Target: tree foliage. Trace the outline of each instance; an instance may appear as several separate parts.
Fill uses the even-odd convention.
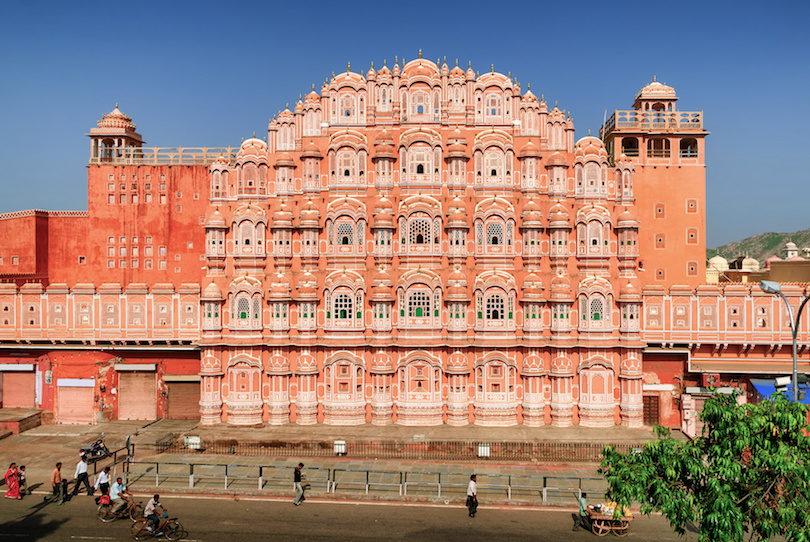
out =
[[[790,541],[810,542],[810,442],[807,423],[807,405],[792,403],[782,394],[758,404],[737,404],[735,395],[717,394],[705,402],[701,418],[704,424],[702,436],[688,442],[672,438],[668,429],[658,426],[654,429],[660,438],[647,442],[641,452],[619,453],[610,447],[605,447],[599,472],[608,480],[608,497],[625,506],[637,501],[643,514],[661,512],[676,532],[683,536],[688,526],[698,529],[700,542],[757,540],[767,540],[779,535]]]

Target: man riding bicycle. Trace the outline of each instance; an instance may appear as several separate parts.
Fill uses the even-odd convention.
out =
[[[144,511],[144,517],[149,520],[148,531],[154,531],[158,526],[160,521],[158,513],[158,508],[162,512],[164,516],[168,516],[168,512],[166,510],[159,502],[159,494],[155,494],[152,499],[150,499]],[[160,535],[163,533],[156,533],[156,535]]]
[[[109,495],[112,503],[114,505],[111,511],[111,514],[115,514],[122,510],[126,505],[126,499],[131,496],[123,482],[121,477],[118,477],[111,487]]]

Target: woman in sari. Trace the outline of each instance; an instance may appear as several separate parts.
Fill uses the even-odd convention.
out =
[[[18,472],[16,463],[12,463],[5,475],[5,482],[8,489],[5,495],[6,498],[21,499]]]

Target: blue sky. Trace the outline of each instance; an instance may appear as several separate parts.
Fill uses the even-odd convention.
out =
[[[86,209],[86,166],[89,155],[88,130],[116,104],[135,121],[148,146],[237,146],[243,136],[264,135],[269,117],[351,62],[353,71],[398,58],[413,59],[421,48],[426,59],[444,58],[481,71],[511,72],[525,87],[572,112],[578,138],[598,131],[606,110],[631,108],[635,93],[654,76],[677,89],[680,110],[704,110],[707,130],[707,246],[711,247],[766,231],[792,232],[809,227],[810,176],[805,165],[807,153],[787,142],[807,141],[805,125],[810,119],[810,30],[810,2],[733,2],[469,2],[227,2],[59,2],[4,0],[0,6],[0,148],[2,195],[0,212],[27,209]]]

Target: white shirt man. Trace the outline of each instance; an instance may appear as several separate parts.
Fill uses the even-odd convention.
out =
[[[77,464],[74,477],[75,485],[72,494],[73,496],[77,495],[80,484],[84,484],[86,490],[88,495],[92,496],[93,492],[88,479],[86,458],[83,454],[80,460]]]
[[[476,475],[471,475],[467,490],[467,499],[466,504],[468,508],[470,517],[475,517],[478,505],[477,500],[477,490]]]
[[[97,475],[96,480],[94,487],[95,489],[99,489],[99,487],[103,484],[109,485],[109,468],[107,468]]]

